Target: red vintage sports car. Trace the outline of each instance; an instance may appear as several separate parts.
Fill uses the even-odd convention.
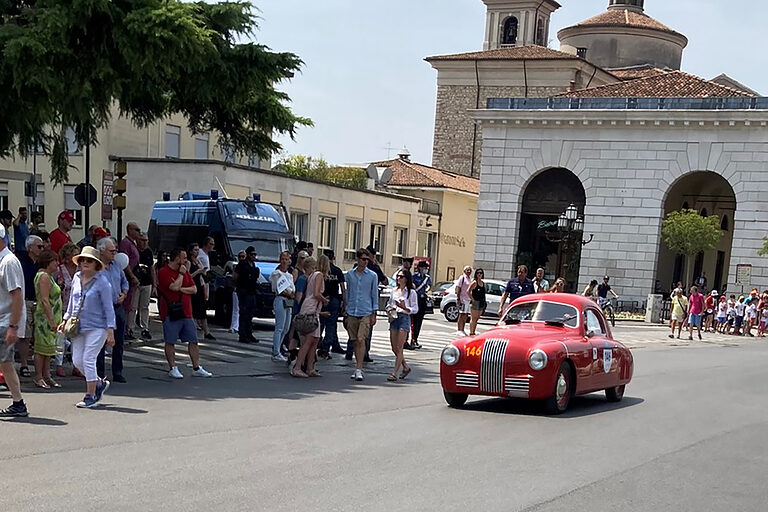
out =
[[[633,358],[629,349],[613,339],[608,323],[595,302],[580,295],[549,293],[523,296],[515,300],[507,309],[496,327],[481,335],[462,338],[452,342],[442,350],[440,374],[445,398],[451,407],[462,407],[470,395],[509,397],[543,400],[549,413],[558,414],[566,410],[573,396],[604,390],[609,401],[620,401],[633,374]]]

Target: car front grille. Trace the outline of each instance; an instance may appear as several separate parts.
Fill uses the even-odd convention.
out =
[[[509,396],[523,398],[528,398],[530,381],[527,377],[523,378],[507,377],[504,382],[505,390]]]
[[[456,384],[458,387],[479,388],[479,375],[475,373],[461,373],[456,375]]]
[[[508,345],[508,341],[503,339],[487,339],[484,344],[481,360],[481,379],[480,386],[482,391],[494,393],[500,393],[504,391],[504,359],[506,350]]]

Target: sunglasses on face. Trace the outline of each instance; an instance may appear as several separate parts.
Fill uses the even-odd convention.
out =
[[[406,277],[403,275],[399,275],[398,274],[397,279],[403,279]]]
[[[370,261],[370,259],[366,257],[358,258],[361,260],[359,261],[368,262]]]

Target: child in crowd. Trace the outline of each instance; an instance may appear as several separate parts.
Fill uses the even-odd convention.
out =
[[[758,330],[758,336],[763,337],[765,336],[766,329],[768,326],[768,305],[764,305],[764,306],[760,311],[760,320]]]
[[[735,323],[736,313],[736,300],[735,295],[731,295],[728,301],[727,318],[727,326],[723,333],[728,334],[732,333],[732,329]]]
[[[746,307],[745,318],[745,322],[746,322],[744,335],[753,337],[752,330],[753,326],[756,324],[757,314],[757,297],[745,300]]]
[[[736,335],[742,335],[742,327],[744,322],[744,318],[746,307],[745,302],[744,304],[745,296],[741,295],[735,305],[736,312],[736,316],[733,330],[731,334]]]
[[[726,297],[723,295],[721,295],[717,307],[717,313],[715,327],[715,331],[723,334],[727,326],[727,316],[728,306]]]

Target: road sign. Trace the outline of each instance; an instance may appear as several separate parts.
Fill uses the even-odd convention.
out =
[[[113,172],[104,170],[103,172],[102,193],[102,220],[112,220],[113,204],[113,183],[114,177]]]
[[[89,184],[82,183],[77,185],[74,191],[74,196],[77,203],[84,207],[89,207],[96,203],[97,197],[97,191],[93,186]]]
[[[742,286],[751,286],[752,264],[737,264],[736,269],[736,284]]]

